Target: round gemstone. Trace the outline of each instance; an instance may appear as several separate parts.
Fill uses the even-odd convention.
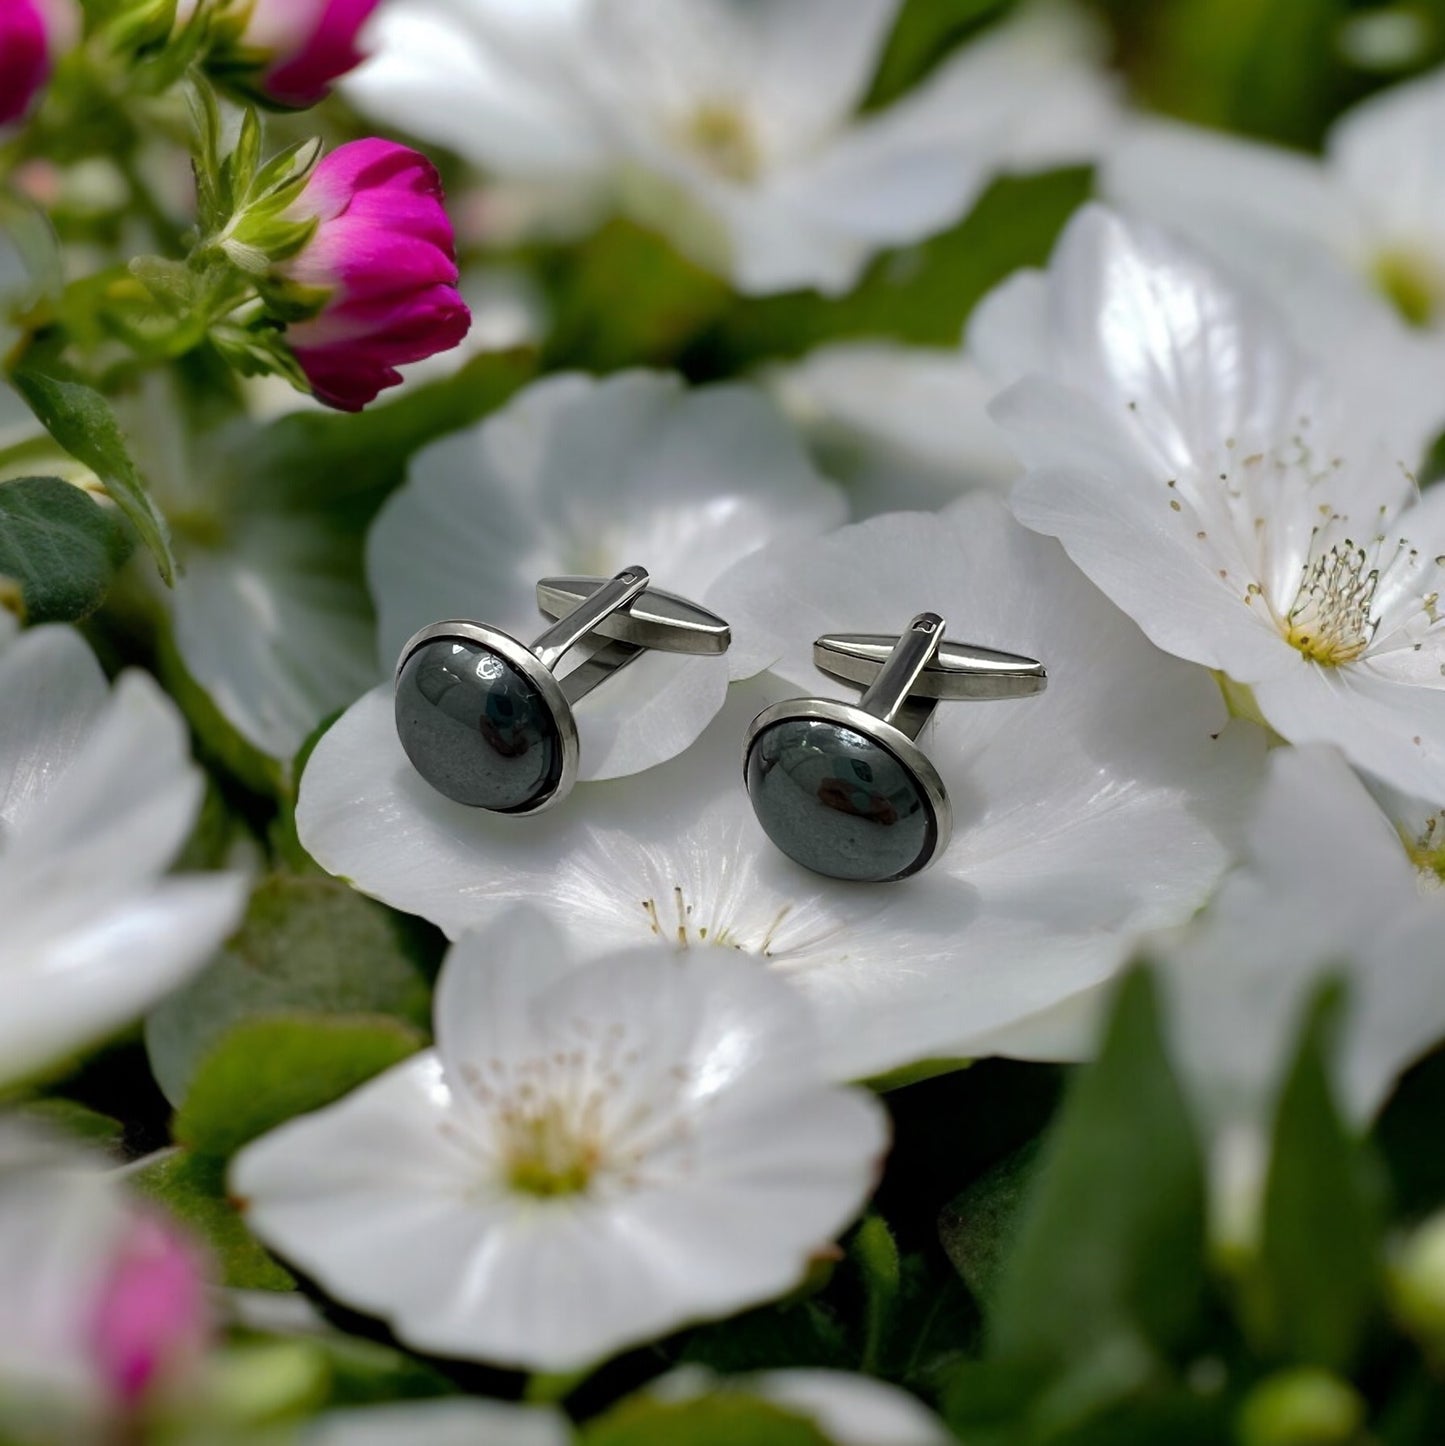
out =
[[[531,809],[556,790],[562,773],[563,749],[559,728],[545,697],[519,669],[484,644],[449,637],[421,645],[407,658],[396,683],[395,718],[401,744],[420,775],[439,792],[459,803],[505,813]]]
[[[935,812],[915,773],[884,746],[845,725],[819,719],[789,718],[770,725],[755,738],[747,760],[746,781],[756,814],[768,837],[791,859],[820,874],[848,881],[883,882],[920,870],[932,856],[939,836]]]

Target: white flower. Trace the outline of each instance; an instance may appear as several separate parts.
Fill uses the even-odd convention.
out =
[[[520,1406],[500,1401],[467,1397],[401,1402],[326,1412],[309,1424],[301,1438],[303,1446],[423,1446],[566,1446],[574,1437],[561,1413],[546,1409]]]
[[[153,372],[117,408],[138,464],[171,525],[181,569],[173,589],[155,589],[160,605],[169,609],[176,651],[187,671],[234,730],[257,752],[288,765],[321,719],[350,703],[376,680],[372,619],[357,562],[360,528],[343,520],[340,508],[306,504],[308,478],[296,470],[296,449],[280,449],[274,466],[257,468],[258,448],[276,445],[277,434],[244,418],[197,434],[171,379]]]
[[[1250,1222],[1267,1154],[1266,1137],[1276,1092],[1297,1044],[1306,1008],[1326,978],[1342,976],[1348,991],[1335,1085],[1348,1118],[1361,1124],[1382,1106],[1398,1076],[1445,1034],[1445,970],[1439,941],[1445,934],[1445,893],[1421,889],[1419,875],[1394,826],[1334,749],[1312,746],[1274,751],[1241,866],[1226,879],[1216,899],[1194,927],[1151,951],[1165,966],[1171,1038],[1212,1137],[1217,1189],[1232,1216]]]
[[[245,898],[245,880],[225,874],[162,877],[194,823],[202,793],[202,777],[189,758],[185,727],[178,712],[147,676],[129,672],[111,690],[87,645],[70,629],[43,626],[21,635],[0,652],[0,957],[0,1082],[16,1081],[131,1022],[203,964],[236,922]]]
[[[1445,798],[1445,627],[1438,626],[1445,559],[1445,490],[1420,494],[1411,475],[1363,416],[1298,357],[1264,300],[1233,288],[1191,250],[1154,229],[1091,207],[1068,227],[1046,275],[1023,273],[982,303],[970,341],[996,374],[1023,378],[993,405],[1028,470],[1011,495],[1014,512],[1026,525],[1060,539],[1072,558],[1159,646],[1250,687],[1263,717],[1288,740],[1336,742],[1356,764],[1411,793]]]
[[[1122,207],[1175,228],[1257,286],[1285,310],[1305,345],[1337,364],[1357,396],[1407,418],[1427,444],[1445,424],[1445,164],[1439,138],[1445,126],[1445,69],[1386,91],[1349,110],[1331,129],[1323,158],[1162,120],[1142,120],[1123,130],[1102,164],[1101,193]]]
[[[1015,525],[995,500],[970,498],[943,513],[880,517],[805,545],[789,541],[747,559],[722,583],[740,653],[775,663],[789,681],[740,686],[704,737],[681,757],[634,779],[580,786],[562,809],[519,825],[450,803],[416,775],[396,739],[389,690],[367,694],[322,738],[302,779],[297,818],[303,844],[324,867],[401,909],[426,916],[453,935],[490,920],[510,901],[534,900],[548,908],[578,959],[635,943],[743,953],[765,962],[811,999],[821,1018],[829,1072],[836,1079],[866,1077],[924,1060],[1022,1047],[1020,1026],[1036,1030],[1071,997],[1120,967],[1138,930],[1179,922],[1205,901],[1230,858],[1218,830],[1240,815],[1256,774],[1257,730],[1225,728],[1225,707],[1210,679],[1158,652],[1074,570],[1057,547]],[[764,703],[801,692],[843,693],[811,668],[811,642],[822,630],[895,628],[924,606],[952,619],[953,635],[1041,656],[1050,667],[1050,689],[1038,700],[940,707],[928,746],[951,790],[958,821],[951,849],[925,876],[877,889],[835,882],[800,869],[771,846],[755,820],[739,774],[743,729]]]
[[[22,1426],[20,1440],[100,1440],[88,1430],[104,1419],[115,1429],[157,1392],[189,1384],[209,1339],[211,1327],[204,1263],[193,1246],[162,1217],[128,1198],[116,1174],[72,1146],[11,1120],[0,1121],[0,1268],[6,1283],[0,1295],[0,1429],[8,1441],[12,1425]]]
[[[861,517],[887,511],[938,508],[975,486],[1002,490],[1016,478],[1019,468],[1007,439],[985,410],[998,388],[964,351],[904,346],[886,341],[836,343],[819,348],[798,362],[773,368],[765,379],[786,412],[804,432],[824,469],[846,482],[854,516]]]
[[[240,1153],[230,1179],[256,1232],[340,1299],[386,1318],[407,1344],[441,1354],[546,1370],[572,1370],[694,1320],[727,1314],[786,1292],[857,1211],[871,1186],[887,1135],[883,1111],[868,1095],[822,1084],[816,1035],[807,1010],[783,985],[722,955],[673,957],[638,948],[577,970],[558,930],[537,911],[518,909],[452,948],[439,982],[435,1006],[437,1047],[392,1070],[338,1104],[287,1124]]]
[[[911,94],[879,113],[856,117],[898,10],[898,0],[775,0],[764,6],[725,0],[572,0],[526,8],[501,0],[437,0],[381,10],[371,42],[374,58],[351,79],[348,92],[364,109],[506,177],[551,180],[600,189],[748,293],[810,286],[833,292],[848,290],[874,251],[919,240],[957,221],[996,173],[1089,158],[1111,110],[1109,88],[1084,58],[1094,37],[1073,12],[1038,6],[952,55]]]
[[[949,1446],[955,1439],[939,1419],[908,1392],[872,1377],[829,1369],[782,1369],[721,1378],[704,1368],[683,1365],[647,1387],[648,1394],[663,1401],[687,1401],[716,1392],[758,1397],[789,1413],[808,1419],[833,1446]]]
[[[468,618],[495,624],[527,641],[548,624],[536,607],[536,582],[545,575],[609,575],[635,562],[647,567],[656,585],[705,603],[713,582],[731,565],[766,542],[824,532],[847,515],[842,494],[815,472],[795,435],[760,393],[740,384],[688,391],[677,376],[632,371],[601,380],[578,375],[554,376],[530,386],[502,410],[476,427],[441,440],[415,458],[408,482],[387,502],[368,536],[368,573],[379,617],[380,666],[389,677],[402,647],[415,631],[441,619]],[[578,705],[582,780],[619,777],[652,767],[689,747],[724,703],[731,668],[725,659],[656,654],[639,658]]]

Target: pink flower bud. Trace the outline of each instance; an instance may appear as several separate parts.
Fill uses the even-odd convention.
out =
[[[165,1221],[146,1215],[137,1217],[109,1265],[91,1321],[91,1351],[99,1376],[115,1400],[132,1409],[160,1382],[174,1379],[203,1354],[212,1332],[204,1269],[196,1250]]]
[[[342,145],[318,165],[287,219],[319,218],[319,227],[301,252],[278,269],[285,280],[331,292],[318,315],[288,327],[287,340],[319,399],[341,410],[357,411],[402,378],[395,368],[455,347],[469,331],[471,316],[455,286],[458,278],[452,227],[444,208],[441,182],[433,166],[419,153],[383,139],[368,139]]]
[[[270,56],[270,62],[257,84],[259,90],[279,104],[299,108],[315,104],[326,95],[332,82],[358,65],[363,57],[357,46],[358,33],[380,0],[255,0],[242,37],[246,46]]]
[[[76,42],[80,27],[79,15],[72,0],[0,0],[0,126],[22,119],[48,81],[57,56]]]

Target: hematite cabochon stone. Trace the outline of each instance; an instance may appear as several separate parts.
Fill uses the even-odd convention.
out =
[[[755,737],[747,759],[746,782],[758,819],[771,840],[789,857],[820,874],[847,881],[883,882],[916,870],[931,857],[938,838],[937,816],[914,773],[886,748],[845,725],[818,719],[788,718],[770,725]]]
[[[483,644],[461,639],[439,639],[420,646],[407,659],[396,682],[395,722],[402,746],[420,775],[442,794],[460,803],[500,812],[519,811],[540,802],[558,787],[564,761],[561,734],[543,695],[517,668]]]

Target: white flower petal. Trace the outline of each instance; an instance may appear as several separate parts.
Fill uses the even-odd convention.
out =
[[[295,1120],[241,1152],[231,1174],[254,1229],[339,1297],[388,1317],[404,1340],[429,1351],[537,1368],[573,1369],[693,1319],[727,1313],[784,1291],[801,1276],[809,1256],[848,1222],[869,1186],[886,1136],[883,1112],[867,1095],[819,1086],[815,1034],[805,1009],[776,981],[719,957],[668,958],[648,948],[557,975],[540,990],[508,936],[520,923],[511,915],[489,937],[504,947],[485,964],[479,950],[446,964],[489,975],[459,994],[444,980],[437,1008],[464,1007],[461,1019],[437,1021],[455,1062],[428,1051],[318,1114]],[[515,1151],[537,1151],[540,1128],[555,1147],[585,1151],[586,1183],[543,1194],[518,1181]]]
[[[133,1020],[206,960],[240,915],[245,882],[233,874],[160,881],[194,821],[203,788],[201,776],[190,760],[185,722],[152,680],[138,673],[125,674],[109,694],[90,650],[69,629],[45,628],[23,635],[0,654],[0,911],[0,1077],[13,1082]]]
[[[30,819],[81,747],[106,703],[107,691],[104,675],[91,650],[74,630],[57,626],[37,627],[19,635],[0,651],[0,849]]]
[[[909,347],[880,341],[834,344],[817,349],[797,364],[777,368],[766,378],[782,406],[808,436],[824,467],[847,483],[855,517],[902,509],[926,509],[942,506],[972,487],[1003,488],[1018,475],[1018,463],[1003,434],[985,410],[998,388],[963,352]]]
[[[995,402],[992,415],[1011,434],[1028,470],[1009,498],[1014,515],[1026,526],[1061,541],[1075,563],[1163,649],[1248,682],[1293,665],[1299,655],[1285,643],[1264,606],[1248,592],[1252,578],[1233,533],[1209,526],[1171,475],[1139,449],[1123,427],[1093,401],[1045,380],[1031,379],[1019,383]]]
[[[1287,317],[1296,341],[1337,377],[1352,401],[1414,466],[1445,424],[1445,356],[1437,339],[1409,327],[1376,288],[1375,270],[1386,251],[1404,238],[1388,234],[1408,187],[1399,185],[1407,167],[1417,178],[1432,162],[1394,159],[1434,154],[1434,131],[1419,124],[1418,107],[1399,107],[1406,121],[1399,134],[1365,152],[1352,138],[1357,116],[1363,133],[1375,129],[1364,122],[1373,102],[1349,114],[1336,131],[1351,159],[1331,168],[1303,154],[1169,122],[1147,121],[1131,126],[1100,168],[1100,193],[1130,212],[1159,221],[1206,250],[1238,278],[1253,286]],[[1377,164],[1382,154],[1392,155],[1389,168]]]
[[[945,1446],[953,1439],[938,1418],[909,1393],[867,1376],[822,1369],[790,1369],[759,1372],[744,1379],[748,1387],[781,1407],[810,1417],[836,1446]]]
[[[844,126],[866,91],[901,0],[857,0],[842,10],[828,0],[776,0],[765,6],[739,6],[726,0],[596,0],[587,16],[586,36],[595,59],[592,80],[613,113],[642,112],[642,120],[661,130],[679,128],[705,107],[744,103],[746,115],[758,129],[754,140],[769,161],[812,152]]]
[[[1383,243],[1419,251],[1445,275],[1445,161],[1437,140],[1445,126],[1445,68],[1406,83],[1388,88],[1351,109],[1331,128],[1326,159],[1362,210],[1371,213],[1372,228]]]
[[[778,178],[778,197],[789,209],[874,245],[895,245],[917,240],[958,220],[994,175],[1017,166],[1040,168],[1092,159],[1113,119],[1112,94],[1101,73],[1083,57],[1090,47],[1077,15],[1060,6],[1033,6],[952,54],[918,87],[880,114],[864,118],[810,163]]]
[[[349,573],[351,543],[337,534],[333,520],[296,514],[256,512],[235,517],[223,547],[190,552],[173,600],[176,644],[185,666],[236,730],[261,753],[289,762],[321,719],[352,701],[377,679],[365,589]]]
[[[429,142],[445,145],[476,165],[509,176],[574,178],[601,170],[606,156],[584,97],[558,81],[547,51],[575,43],[577,5],[569,3],[522,7],[495,0],[414,0],[406,6],[382,6],[368,27],[365,40],[372,57],[344,82],[345,93],[360,109]]]
[[[0,1267],[7,1284],[0,1296],[0,1385],[11,1402],[30,1399],[52,1411],[63,1402],[80,1414],[101,1404],[88,1331],[95,1301],[113,1250],[128,1224],[128,1212],[112,1177],[84,1154],[11,1119],[0,1128]]]
[[[1251,832],[1246,863],[1228,879],[1198,926],[1164,950],[1175,1044],[1211,1121],[1220,1129],[1232,1123],[1262,1126],[1296,1040],[1304,1009],[1318,986],[1334,973],[1342,973],[1350,990],[1342,1081],[1350,1113],[1361,1119],[1380,1104],[1391,1081],[1445,1026],[1445,1005],[1438,988],[1438,955],[1425,942],[1445,921],[1439,898],[1419,899],[1411,867],[1391,826],[1338,754],[1328,748],[1276,750]]]
[[[1362,227],[1350,200],[1314,158],[1286,148],[1153,117],[1137,119],[1121,131],[1103,158],[1100,170],[1100,192],[1118,204],[1208,244],[1228,261],[1244,261],[1244,273],[1288,283],[1290,259],[1313,247],[1344,260],[1361,246]]]
[[[29,942],[16,959],[8,939],[0,951],[0,1083],[17,1081],[131,1023],[202,967],[239,920],[247,895],[246,881],[238,875],[220,874],[168,880],[103,912],[87,907],[74,925],[45,942]]]
[[[562,375],[534,385],[483,425],[439,442],[417,457],[410,481],[387,502],[368,539],[368,570],[380,617],[380,650],[388,671],[412,632],[440,619],[473,617],[505,628],[526,640],[547,626],[536,605],[535,583],[546,574],[609,574],[636,562],[648,568],[658,586],[705,602],[712,582],[741,556],[780,537],[806,535],[839,522],[846,511],[840,492],[817,475],[795,436],[760,393],[741,385],[687,391],[677,377],[632,371],[602,381]],[[731,668],[717,658],[684,659],[660,654],[641,658],[577,706],[584,781],[638,773],[676,755],[693,742],[722,705]]]
[[[1429,678],[1403,680],[1389,675],[1387,659],[1378,664],[1367,657],[1351,667],[1322,668],[1301,658],[1297,666],[1255,686],[1255,698],[1263,715],[1279,733],[1297,743],[1335,743],[1357,764],[1404,792],[1431,798],[1445,798],[1445,684],[1438,661],[1429,664]]]

